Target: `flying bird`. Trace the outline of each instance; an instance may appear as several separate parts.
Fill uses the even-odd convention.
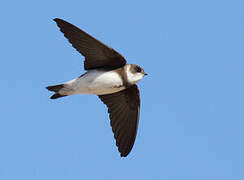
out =
[[[75,94],[91,94],[98,95],[102,102],[107,105],[110,119],[110,123],[116,140],[116,144],[121,157],[126,157],[130,152],[134,144],[137,132],[140,109],[140,97],[138,88],[136,83],[142,79],[146,74],[140,66],[133,64],[127,64],[125,58],[116,51],[91,36],[87,33],[75,26],[61,19],[55,18],[54,20],[57,24],[60,30],[76,50],[82,54],[85,58],[84,63],[84,69],[87,71],[79,77],[62,84],[54,85],[45,87],[50,91],[55,93],[49,98],[54,99]]]

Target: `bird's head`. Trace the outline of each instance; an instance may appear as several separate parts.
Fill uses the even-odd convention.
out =
[[[130,84],[135,84],[139,81],[146,75],[147,75],[141,67],[135,64],[127,64],[125,68],[126,68],[127,79]]]

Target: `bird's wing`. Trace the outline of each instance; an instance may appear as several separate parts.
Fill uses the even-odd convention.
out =
[[[115,139],[116,139],[116,144],[120,153],[121,157],[123,157],[127,156],[130,152],[134,144],[136,136],[138,124],[140,108],[140,98],[139,91],[137,85],[134,85],[122,91],[116,93],[105,95],[99,95],[99,97],[103,102],[103,103],[107,105],[110,118],[110,124],[111,124]]]
[[[85,70],[93,69],[98,68],[104,68],[115,69],[123,66],[127,63],[123,56],[118,53],[118,52],[102,43],[91,36],[87,33],[83,31],[75,26],[61,19],[55,18],[54,20],[57,24],[60,29],[60,30],[76,50],[81,53],[85,57],[84,66]]]

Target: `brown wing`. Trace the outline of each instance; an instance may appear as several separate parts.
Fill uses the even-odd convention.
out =
[[[107,46],[101,42],[97,40],[85,32],[73,25],[61,19],[55,18],[54,20],[57,24],[60,29],[60,30],[69,41],[75,49],[79,52],[84,56],[85,56],[84,66],[85,70],[87,70],[97,68],[106,68],[115,69],[123,66],[127,63],[123,56],[111,48]]]
[[[115,139],[116,139],[116,144],[120,153],[121,157],[123,157],[127,156],[130,152],[134,144],[136,136],[138,124],[140,107],[140,97],[138,87],[134,85],[122,91],[116,93],[105,95],[99,95],[99,97],[103,102],[103,103],[107,105],[110,118],[110,124],[111,124]]]

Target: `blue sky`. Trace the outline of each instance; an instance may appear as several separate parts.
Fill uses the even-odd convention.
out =
[[[244,70],[244,21],[243,1],[209,1],[178,0],[170,1],[85,1],[15,1],[0,2],[1,27],[0,36],[1,42],[0,65],[1,96],[0,133],[0,179],[7,180],[54,180],[100,179],[183,180],[244,180],[244,174],[244,131]],[[139,82],[142,102],[138,135],[133,149],[127,158],[120,158],[110,126],[106,108],[95,95],[77,95],[55,100],[49,100],[51,94],[43,87],[72,79],[84,73],[82,57],[65,39],[52,20],[54,17],[62,18],[76,25],[121,53],[129,63],[135,63],[143,67],[149,75]]]

